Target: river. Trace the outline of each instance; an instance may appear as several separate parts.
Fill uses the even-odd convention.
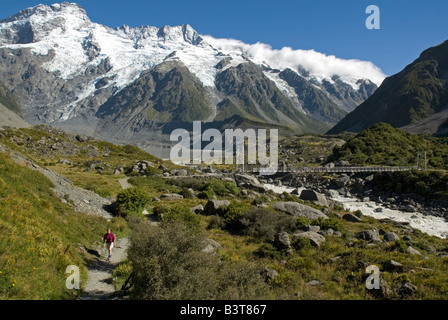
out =
[[[359,210],[361,211],[363,215],[369,216],[378,219],[383,219],[387,218],[399,222],[408,222],[411,227],[419,230],[429,235],[438,237],[444,239],[448,239],[448,222],[443,218],[432,216],[425,216],[417,212],[415,213],[411,213],[390,209],[374,202],[363,202],[356,198],[351,198],[339,196],[330,199],[340,203],[344,209],[348,209],[353,212]],[[298,188],[285,187],[281,187],[270,184],[265,184],[265,187],[279,194],[286,192],[290,193]]]

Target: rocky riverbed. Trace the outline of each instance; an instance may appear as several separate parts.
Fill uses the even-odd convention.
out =
[[[277,193],[287,192],[298,195],[305,200],[311,200],[325,206],[325,201],[334,201],[350,211],[359,211],[363,214],[380,219],[389,219],[407,223],[412,227],[428,234],[448,239],[448,212],[446,204],[442,201],[438,202],[430,201],[418,196],[410,194],[399,194],[374,190],[371,186],[371,182],[375,179],[375,175],[358,174],[348,175],[335,175],[323,177],[318,175],[307,175],[288,174],[260,180],[267,188]]]

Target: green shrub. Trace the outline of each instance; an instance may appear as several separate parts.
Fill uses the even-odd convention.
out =
[[[393,246],[394,249],[398,249],[400,252],[405,253],[408,247],[405,241],[400,239],[401,240],[396,240]]]
[[[311,225],[311,221],[305,217],[299,217],[297,218],[296,219],[296,227],[300,229],[302,229],[307,226]]]
[[[325,230],[332,229],[336,231],[342,232],[344,231],[344,227],[340,220],[337,219],[333,217],[331,217],[327,219],[320,217],[312,222],[311,225],[315,226],[319,226],[321,229]]]
[[[213,178],[214,179],[211,179],[207,182],[201,185],[199,188],[200,191],[205,192],[206,198],[210,198],[214,195],[223,197],[229,195],[229,194],[236,195],[239,193],[239,190],[235,183],[221,180]]]
[[[315,264],[313,260],[309,258],[303,257],[296,257],[287,261],[286,266],[287,268],[295,271],[306,270],[311,270],[315,268]]]
[[[214,215],[210,217],[207,229],[223,229],[227,226],[226,225],[224,218],[223,218],[218,215]]]
[[[268,243],[263,243],[254,253],[257,257],[264,258],[270,258],[279,260],[285,255],[281,253],[283,252],[278,251],[272,244]]]
[[[189,209],[184,206],[180,205],[176,205],[167,209],[163,216],[162,223],[166,223],[179,222],[183,223],[188,229],[195,232],[199,231],[200,223],[200,216],[196,214],[191,212]]]
[[[122,191],[117,195],[117,199],[115,205],[116,211],[119,216],[126,217],[130,215],[138,215],[136,216],[142,215],[142,212],[147,204],[148,204],[150,200],[148,196],[145,192],[138,188],[132,187]]]
[[[146,175],[148,176],[152,176],[156,175],[161,174],[160,170],[158,170],[158,169],[151,166],[148,166],[145,170]]]
[[[245,235],[251,236],[268,241],[274,241],[276,234],[283,231],[290,232],[295,230],[295,218],[286,214],[277,212],[267,208],[262,208],[254,207],[244,212],[240,216],[239,221],[241,228],[240,232]]]
[[[246,299],[258,299],[267,298],[266,291],[267,287],[259,274],[260,267],[256,264],[243,262],[236,264],[230,264],[224,261],[220,261],[220,257],[203,251],[209,241],[201,234],[192,234],[184,224],[177,222],[170,222],[155,228],[145,223],[141,223],[134,228],[131,237],[131,245],[128,255],[133,267],[131,279],[132,287],[131,298],[142,300],[196,300],[229,299],[235,300]]]
[[[312,248],[312,245],[310,239],[306,238],[297,238],[293,240],[291,244],[292,244],[293,248],[294,248],[299,251],[302,250],[308,250]]]
[[[222,215],[226,223],[227,228],[235,231],[240,229],[243,227],[241,222],[240,220],[242,216],[243,213],[247,211],[251,208],[251,205],[247,203],[233,200],[229,206],[225,209],[223,210]]]

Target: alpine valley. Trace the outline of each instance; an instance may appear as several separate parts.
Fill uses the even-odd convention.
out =
[[[125,25],[114,29],[92,22],[83,8],[76,4],[65,2],[49,6],[41,5],[23,10],[15,15],[0,21],[0,78],[5,88],[10,91],[21,107],[20,113],[30,125],[47,124],[67,131],[89,135],[116,143],[133,143],[157,156],[167,156],[170,129],[190,126],[192,121],[199,120],[218,128],[229,126],[276,127],[285,134],[324,133],[373,94],[386,76],[370,62],[340,59],[310,50],[275,49],[260,43],[251,45],[230,39],[216,39],[210,36],[198,34],[190,25],[157,27],[145,26],[134,28]]]

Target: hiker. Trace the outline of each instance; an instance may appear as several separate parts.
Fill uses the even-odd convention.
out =
[[[112,250],[113,248],[116,244],[116,239],[115,235],[111,232],[111,229],[107,229],[107,233],[104,235],[103,240],[103,248],[107,246],[107,248],[109,251],[108,259],[110,259],[112,256]]]

